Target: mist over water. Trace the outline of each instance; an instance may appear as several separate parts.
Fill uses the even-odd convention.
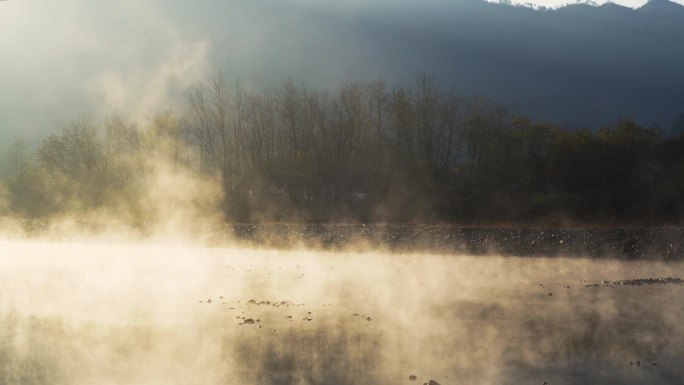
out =
[[[283,251],[204,246],[193,243],[11,240],[0,241],[0,384],[359,384],[425,383],[432,379],[441,384],[538,384],[680,383],[684,377],[681,366],[684,310],[680,307],[683,287],[677,283],[611,287],[600,282],[649,277],[683,277],[682,263],[610,260],[484,257],[366,252]]]
[[[545,11],[474,1],[357,1],[323,5],[314,1],[113,2],[107,5],[79,0],[48,4],[0,0],[0,85],[0,240],[0,385],[182,384],[273,385],[684,384],[684,230],[680,227],[684,217],[684,116],[675,103],[681,95],[681,6],[653,0],[641,10],[581,5]]]

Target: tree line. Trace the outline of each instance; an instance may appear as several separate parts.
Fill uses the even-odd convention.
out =
[[[684,137],[666,137],[655,127],[643,127],[627,119],[596,129],[565,129],[556,124],[533,122],[530,118],[513,114],[507,106],[479,97],[462,97],[442,88],[435,78],[421,75],[412,86],[393,86],[381,81],[349,83],[329,92],[305,88],[288,79],[281,87],[265,92],[248,91],[238,82],[230,84],[221,73],[215,73],[189,91],[184,108],[159,115],[142,128],[117,113],[101,123],[85,118],[77,119],[46,138],[32,154],[21,139],[17,139],[9,159],[13,174],[4,181],[8,212],[32,218],[101,210],[129,213],[136,222],[147,221],[144,201],[155,162],[163,161],[170,168],[219,183],[223,194],[218,210],[231,222],[420,222],[474,224],[531,223],[658,224],[678,223],[684,212]]]

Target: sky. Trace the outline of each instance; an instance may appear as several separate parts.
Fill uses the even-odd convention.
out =
[[[208,0],[199,2],[152,0],[122,0],[107,2],[84,0],[43,1],[35,0],[0,0],[0,166],[12,137],[21,137],[34,144],[78,115],[101,116],[121,111],[132,120],[143,121],[184,100],[187,90],[219,65],[224,72],[234,72],[245,79],[246,87],[259,73],[260,86],[271,81],[281,82],[289,75],[300,71],[306,59],[295,55],[291,45],[304,46],[313,40],[330,48],[316,53],[322,60],[333,58],[337,66],[318,71],[321,80],[336,75],[353,79],[360,71],[383,71],[382,65],[373,63],[371,48],[360,44],[347,60],[339,60],[338,35],[313,35],[309,32],[327,20],[316,17],[333,7],[340,18],[349,17],[368,9],[385,10],[400,4],[416,4],[417,0],[351,0],[343,2],[328,0]],[[272,52],[272,62],[264,63],[259,54],[260,49]],[[557,6],[565,1],[537,0],[538,5]],[[275,40],[283,25],[290,25],[287,35]],[[635,8],[644,1],[624,1],[619,2]],[[361,56],[369,59],[364,62],[353,60]],[[301,20],[306,20],[311,25],[301,26]],[[437,4],[450,0],[432,0]]]

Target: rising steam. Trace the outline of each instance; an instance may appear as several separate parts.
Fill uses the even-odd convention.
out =
[[[0,276],[2,327],[0,331],[0,372],[4,383],[170,383],[353,384],[361,382],[381,384],[410,383],[410,374],[425,382],[431,379],[441,384],[586,383],[670,383],[681,378],[682,330],[681,286],[605,288],[585,287],[587,283],[646,275],[682,275],[682,264],[582,260],[514,259],[486,257],[259,251],[240,249],[211,249],[188,245],[81,243],[3,241]]]
[[[19,91],[30,76],[39,95],[33,112],[44,120],[9,150],[7,177],[0,184],[0,385],[181,384],[275,385],[656,384],[684,384],[683,262],[661,260],[681,255],[681,231],[673,229],[648,237],[638,232],[620,254],[604,238],[587,236],[578,241],[600,250],[605,259],[593,259],[550,235],[542,248],[520,231],[507,230],[481,237],[446,225],[431,233],[415,222],[445,223],[454,218],[471,223],[510,223],[531,218],[573,224],[601,210],[599,219],[628,218],[678,221],[678,170],[665,155],[680,142],[661,140],[656,130],[625,121],[597,132],[564,132],[554,125],[537,124],[483,98],[463,98],[441,89],[435,77],[419,76],[415,87],[390,87],[383,81],[346,83],[331,93],[306,88],[290,79],[279,87],[260,92],[257,85],[227,81],[221,73],[208,74],[212,46],[195,31],[179,27],[161,3],[128,1],[92,4],[79,0],[36,6],[30,2],[6,1],[21,17],[0,20],[28,37],[19,44],[0,32],[0,70],[18,69],[9,86]],[[239,68],[264,63],[239,63],[239,51],[268,45],[270,37],[282,34],[281,25],[268,17],[258,24],[233,11],[225,18],[246,31],[224,45]],[[325,40],[330,58],[364,56],[342,48],[333,36],[312,35],[306,27],[292,29],[293,39]],[[501,256],[503,242],[537,249],[536,257]],[[70,23],[51,35],[51,25],[27,18],[38,11]],[[336,5],[341,20],[369,6],[364,1]],[[69,121],[50,107],[55,101],[84,115]],[[651,191],[664,199],[654,203],[645,192],[655,178],[671,182]],[[344,223],[327,233],[303,224],[326,222]],[[264,4],[238,7],[262,21]],[[24,45],[35,46],[41,56],[21,59]],[[623,260],[609,257],[647,255],[655,260]],[[45,122],[55,126],[48,137],[38,137]],[[286,20],[308,20],[295,9]],[[41,60],[51,63],[51,71],[37,71]],[[416,236],[399,239],[397,227]],[[280,50],[274,56],[299,54]],[[54,71],[62,81],[52,85]],[[253,222],[268,223],[256,231]]]

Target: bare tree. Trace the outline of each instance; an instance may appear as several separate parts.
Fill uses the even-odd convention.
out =
[[[291,78],[288,78],[288,81],[282,87],[278,96],[280,119],[285,128],[286,134],[286,142],[290,150],[291,159],[297,159],[300,154],[300,117],[302,109],[302,103],[300,95]]]
[[[376,149],[378,155],[382,155],[383,145],[383,135],[385,119],[385,112],[389,100],[389,96],[386,91],[387,85],[386,81],[382,80],[375,80],[368,85],[370,100],[370,106],[371,114],[375,131],[375,136],[374,140]]]
[[[28,160],[26,154],[26,146],[24,140],[20,138],[15,138],[13,146],[11,153],[11,157],[13,164],[13,177],[16,183],[22,183],[26,176],[28,165]]]

